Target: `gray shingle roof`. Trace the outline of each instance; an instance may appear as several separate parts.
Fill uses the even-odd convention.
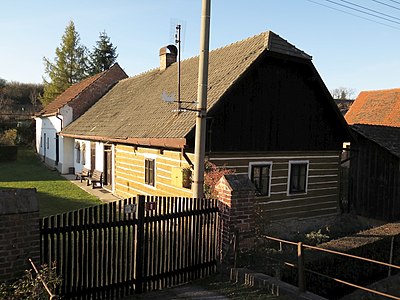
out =
[[[116,85],[90,109],[78,119],[63,130],[62,134],[69,136],[96,137],[107,138],[111,140],[120,139],[125,140],[130,138],[141,139],[163,139],[184,138],[195,125],[195,112],[176,113],[172,111],[176,108],[176,104],[169,104],[162,101],[161,96],[164,91],[171,95],[176,95],[177,85],[177,71],[176,62],[163,71],[155,69],[121,81]],[[209,52],[208,109],[210,109],[233,84],[265,50],[310,60],[311,57],[272,32],[269,31]],[[198,56],[181,61],[181,101],[196,101],[198,82]],[[191,109],[196,107],[192,104]]]
[[[351,128],[366,138],[371,140],[387,150],[394,155],[400,158],[400,127],[394,127],[373,125],[358,124],[350,126]]]

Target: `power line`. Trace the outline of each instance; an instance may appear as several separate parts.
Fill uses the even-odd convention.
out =
[[[400,2],[393,0],[388,0],[394,3],[400,4]]]
[[[306,1],[325,7],[334,10],[339,11],[352,16],[369,21],[375,23],[388,27],[398,30],[400,30],[400,28],[395,26],[380,22],[369,18],[363,17],[359,15],[353,13],[340,9],[327,5],[311,0],[306,0]]]
[[[372,1],[386,6],[397,10],[400,10],[400,8],[395,6],[390,5],[386,3],[376,0],[370,0]],[[394,2],[396,2],[395,0]]]
[[[340,6],[353,10],[358,12],[372,16],[377,18],[382,19],[389,22],[395,23],[400,25],[400,22],[395,21],[390,19],[385,18],[378,15],[373,14],[365,11],[360,10],[353,7],[342,4],[339,3],[332,0],[324,0],[326,1],[334,4]],[[359,6],[358,5],[350,3],[351,4],[355,6]],[[347,2],[349,1],[342,0],[340,1]],[[383,15],[382,12],[381,14]]]
[[[371,9],[368,8],[360,5],[355,4],[349,1],[343,0],[339,0],[341,1],[349,4],[363,9],[369,11],[380,14],[381,15],[389,17],[395,19],[400,20],[400,18],[394,17],[390,15],[384,13]]]

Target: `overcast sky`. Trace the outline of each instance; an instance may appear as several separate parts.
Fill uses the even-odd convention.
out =
[[[352,88],[356,91],[396,88],[400,87],[400,1],[387,0],[248,0],[212,0],[210,50],[218,48],[268,30],[271,30],[313,57],[313,62],[329,90],[340,87]],[[161,47],[173,42],[174,29],[177,22],[183,25],[183,59],[198,55],[200,30],[201,0],[116,0],[112,1],[98,0],[2,0],[0,14],[0,78],[10,81],[40,83],[44,74],[43,56],[54,60],[55,48],[60,45],[61,38],[69,21],[73,21],[81,38],[81,43],[91,50],[98,39],[101,31],[105,30],[119,53],[118,62],[128,75],[132,76],[158,66],[159,61],[158,52]]]

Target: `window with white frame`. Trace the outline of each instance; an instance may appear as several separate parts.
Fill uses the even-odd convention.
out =
[[[260,195],[269,196],[270,194],[271,179],[272,169],[272,163],[270,162],[251,162],[249,165],[249,177],[250,179],[254,184]]]
[[[147,158],[145,158],[145,183],[148,185],[155,186],[155,159]]]
[[[289,161],[289,167],[288,194],[306,193],[307,191],[308,175],[308,169],[309,161]]]

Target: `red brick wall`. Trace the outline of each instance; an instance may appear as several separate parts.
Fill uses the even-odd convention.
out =
[[[246,175],[238,175],[232,174],[223,176],[215,188],[218,195],[220,214],[219,249],[220,258],[223,259],[228,250],[230,242],[234,233],[238,231],[239,237],[239,249],[250,249],[253,245],[256,232],[255,223],[255,213],[254,209],[255,195],[255,188]],[[228,252],[233,253],[233,248]]]
[[[35,263],[40,264],[40,247],[39,216],[38,204],[36,196],[36,189],[14,190],[0,190],[0,282],[4,282],[21,277],[26,269],[30,269],[31,267],[27,259],[31,258]]]

